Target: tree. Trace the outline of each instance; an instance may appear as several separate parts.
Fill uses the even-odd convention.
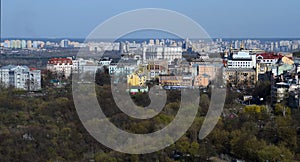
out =
[[[268,118],[267,110],[265,106],[253,105],[248,105],[250,106],[245,106],[244,110],[243,108],[243,113],[246,114],[250,115],[249,119],[250,118],[251,118],[255,120],[263,120],[267,118]]]
[[[269,97],[267,96],[270,96],[271,88],[271,83],[268,81],[260,81],[256,83],[255,88],[252,94],[255,97],[264,97],[265,99]]]
[[[193,142],[190,144],[190,148],[188,150],[189,153],[195,156],[196,155],[199,153],[199,144],[197,142]]]
[[[199,102],[201,109],[201,115],[203,115],[204,116],[207,112],[210,104],[210,100],[207,94],[202,94],[200,97],[200,104]]]
[[[275,114],[277,115],[281,115],[285,117],[287,115],[291,115],[291,111],[290,108],[285,105],[281,103],[277,103],[276,105],[275,103]]]
[[[296,129],[291,118],[292,117],[284,117],[280,116],[275,118],[275,124],[276,132],[275,132],[277,136],[278,142],[277,140],[278,144],[288,148],[292,150],[296,148],[297,144],[297,134]]]
[[[95,78],[96,84],[97,84],[101,86],[106,85],[110,85],[111,81],[110,80],[109,69],[105,66],[104,65],[103,69],[98,69],[96,73]]]
[[[113,157],[112,158],[109,154],[102,152],[98,152],[100,153],[96,153],[95,156],[95,161],[98,162],[117,162],[117,159]]]
[[[293,160],[293,155],[291,151],[283,147],[278,147],[274,145],[267,145],[265,146],[257,152],[259,162],[260,161],[284,161],[288,162]]]
[[[208,138],[209,138],[213,146],[215,146],[216,151],[219,153],[230,153],[227,151],[229,151],[228,149],[230,145],[230,141],[229,137],[230,133],[222,128],[215,128],[211,133]]]

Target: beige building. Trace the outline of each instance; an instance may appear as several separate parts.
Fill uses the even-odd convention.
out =
[[[159,84],[162,86],[180,86],[182,81],[182,76],[178,76],[166,75],[161,75],[159,78]]]
[[[146,68],[144,71],[147,75],[148,79],[151,80],[158,78],[160,74],[164,75],[168,74],[168,62],[165,60],[155,60],[157,61],[152,60],[151,61],[147,61]]]
[[[159,78],[159,84],[162,86],[179,87],[186,87],[186,88],[194,86],[193,85],[193,77],[190,75],[177,76],[169,75],[161,75]]]
[[[222,68],[223,66],[221,62],[200,62],[192,65],[192,74],[194,77],[194,86],[203,87],[204,87],[208,86],[211,81],[215,79],[217,74],[222,72],[223,69]]]
[[[227,68],[225,71],[225,78],[227,82],[227,83],[231,83],[232,85],[239,86],[243,86],[241,85],[248,86],[253,86],[256,82],[256,71],[253,69],[243,69],[231,68]]]

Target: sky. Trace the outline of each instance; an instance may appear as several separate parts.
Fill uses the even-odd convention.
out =
[[[176,11],[191,18],[203,27],[211,37],[216,38],[300,38],[300,12],[299,8],[300,4],[300,0],[204,0],[1,0],[1,38],[9,38],[85,38],[93,29],[106,20],[120,13],[136,9],[147,8],[161,8]]]

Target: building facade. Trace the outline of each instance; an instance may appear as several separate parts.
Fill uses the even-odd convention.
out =
[[[256,55],[249,55],[251,54],[247,51],[240,51],[236,53],[235,53],[230,57],[232,58],[228,60],[227,65],[228,68],[245,68],[249,69],[253,68],[253,70],[256,66]]]
[[[55,73],[62,75],[66,78],[69,78],[71,76],[72,70],[74,66],[73,67],[73,62],[71,58],[53,58],[49,60],[48,61],[47,66],[47,70],[48,70]]]
[[[237,85],[250,86],[254,86],[256,82],[256,71],[253,69],[242,69],[237,68],[235,69],[231,68],[227,68],[226,70],[225,68],[225,78],[227,82],[233,84],[231,85],[239,86]]]
[[[9,65],[0,68],[0,82],[4,87],[12,86],[18,89],[33,91],[36,91],[41,90],[41,71],[36,69],[31,69],[26,66],[21,66]]]
[[[223,70],[222,68],[222,64],[207,62],[198,62],[200,63],[193,64],[192,67],[192,75],[195,77],[194,82],[194,86],[202,87],[206,87],[209,85],[210,81],[214,80],[217,74],[221,72]]]
[[[137,73],[134,73],[127,75],[127,83],[129,87],[134,86],[145,86],[145,85],[147,78],[145,75]]]
[[[170,46],[171,47],[165,46],[150,46],[146,47],[143,47],[143,60],[159,60],[163,59],[166,60],[171,61],[175,59],[182,59],[182,51],[183,53],[182,47],[180,47],[174,46],[176,47]]]

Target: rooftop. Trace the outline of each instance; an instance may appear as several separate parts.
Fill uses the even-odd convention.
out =
[[[270,52],[268,53],[261,53],[256,55],[256,57],[257,57],[261,56],[263,60],[264,59],[279,59],[283,57],[281,54],[275,54],[274,52]]]

